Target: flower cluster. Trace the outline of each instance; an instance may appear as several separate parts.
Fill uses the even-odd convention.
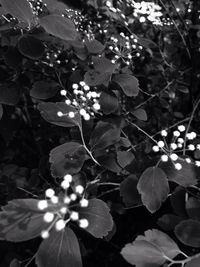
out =
[[[125,35],[122,31],[119,38],[112,36],[111,36],[108,48],[114,55],[114,56],[111,61],[113,62],[111,63],[115,63],[120,61],[126,64],[126,65],[130,65],[131,64],[134,57],[139,57],[141,56],[141,52],[143,49],[143,47],[139,44],[138,43],[138,39],[136,36],[132,35],[131,36]]]
[[[27,1],[30,3],[32,9],[34,14],[37,15],[38,15],[43,12],[45,7],[46,7],[46,3],[45,5],[42,0],[36,0],[38,1],[32,0]]]
[[[73,93],[73,99],[70,99],[67,95],[67,91],[63,89],[59,92],[63,97],[64,95],[66,99],[65,101],[66,105],[74,107],[79,114],[86,120],[90,120],[91,116],[94,116],[95,113],[99,112],[100,108],[101,108],[99,102],[100,93],[96,92],[97,87],[94,87],[95,90],[91,90],[90,86],[87,85],[84,81],[80,81],[79,85],[75,83],[72,85]],[[60,111],[56,114],[60,117],[65,116],[69,116],[70,118],[74,118],[75,116],[75,112],[69,112],[68,114],[64,114]]]
[[[200,161],[195,161],[193,162],[189,156],[184,158],[184,159],[178,155],[184,151],[188,152],[193,152],[196,150],[200,150],[200,144],[194,144],[193,142],[195,138],[196,140],[197,134],[194,132],[190,132],[186,133],[186,129],[184,125],[179,125],[175,131],[173,131],[172,138],[170,138],[170,144],[168,144],[167,139],[169,135],[166,129],[161,131],[162,140],[157,141],[157,145],[153,145],[152,150],[155,152],[161,152],[162,154],[160,159],[162,162],[166,162],[170,159],[174,166],[177,170],[181,170],[182,168],[182,164],[177,160],[181,161],[185,160],[185,162],[189,163],[194,164],[198,167],[200,167]]]
[[[62,183],[61,181],[61,186],[64,191],[65,192],[57,196],[52,188],[50,188],[45,191],[46,199],[38,201],[38,209],[41,211],[45,211],[43,218],[46,223],[51,225],[45,230],[41,231],[41,237],[45,239],[49,237],[51,230],[54,226],[56,231],[61,231],[65,228],[66,224],[72,221],[77,222],[81,228],[87,228],[89,224],[88,220],[85,218],[80,218],[79,210],[80,210],[88,207],[89,201],[83,197],[84,189],[83,185],[77,185],[73,191],[71,187],[72,179],[72,175],[68,174],[64,176]]]

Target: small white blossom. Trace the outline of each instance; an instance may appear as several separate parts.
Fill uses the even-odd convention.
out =
[[[188,164],[191,163],[191,159],[190,158],[186,158],[185,160]]]
[[[161,136],[166,137],[168,134],[166,130],[162,130],[161,132]]]
[[[168,156],[166,155],[162,155],[161,157],[161,161],[166,162],[168,161]]]
[[[176,163],[175,165],[175,169],[180,170],[182,169],[182,165],[180,163]]]
[[[61,90],[60,93],[62,96],[66,96],[67,92],[66,90]]]
[[[58,111],[57,114],[58,117],[62,117],[63,115],[64,114],[60,111]]]
[[[86,199],[81,199],[80,202],[80,206],[83,207],[87,207],[89,203],[90,202]]]
[[[47,200],[40,200],[38,203],[38,208],[39,210],[43,210],[47,208],[48,207],[48,203]]]
[[[79,219],[79,215],[78,212],[73,211],[72,213],[71,211],[70,218],[71,220],[76,221]]]
[[[75,188],[75,192],[79,194],[82,194],[84,191],[84,187],[81,185],[77,185]]]
[[[195,165],[198,167],[200,167],[200,161],[195,161]]]
[[[74,89],[78,89],[79,88],[78,84],[73,84],[72,87]]]
[[[178,140],[177,141],[182,144],[184,143],[184,139],[182,138],[178,138]]]
[[[50,212],[47,212],[45,213],[43,218],[45,222],[49,223],[53,221],[54,217],[54,214]]]
[[[179,137],[180,136],[180,132],[178,131],[174,131],[173,134],[175,137]]]
[[[90,116],[87,112],[84,116],[84,119],[87,120],[85,121],[90,120]]]
[[[61,184],[61,187],[65,190],[69,188],[70,187],[70,183],[66,180],[63,180]]]
[[[186,128],[185,127],[184,125],[180,125],[179,124],[178,129],[180,132],[184,132]]]
[[[172,150],[176,150],[177,148],[177,144],[175,143],[171,143],[170,146],[172,149]]]
[[[63,179],[69,182],[70,184],[72,181],[72,175],[68,174],[66,174]]]
[[[200,150],[200,144],[197,144],[196,146],[197,150]]]
[[[73,112],[69,112],[68,116],[71,118],[74,118],[75,117],[75,113]]]
[[[178,160],[178,155],[174,153],[173,152],[170,156],[171,160],[174,161]]]
[[[59,200],[57,196],[52,196],[51,199],[50,199],[53,204],[57,204]]]
[[[46,190],[45,193],[46,197],[51,198],[55,195],[55,191],[51,188],[50,188]]]
[[[64,229],[65,227],[65,221],[62,219],[58,220],[55,224],[55,229],[58,231],[60,231]]]
[[[189,150],[194,151],[195,150],[195,146],[193,144],[189,144],[188,147]]]
[[[158,141],[158,147],[163,148],[165,145],[166,144],[162,141]]]
[[[41,236],[44,240],[45,239],[49,238],[50,235],[48,231],[45,230],[41,232]]]
[[[70,195],[70,199],[73,201],[76,201],[77,197],[77,195],[73,193]]]
[[[79,226],[82,228],[87,228],[89,225],[89,223],[87,219],[80,219],[79,222]]]
[[[100,110],[101,107],[100,107],[99,103],[95,103],[93,106],[94,109],[96,110]]]
[[[159,151],[159,147],[157,146],[153,146],[152,149],[154,152],[158,152]]]
[[[67,99],[65,101],[66,105],[71,105],[71,100]]]

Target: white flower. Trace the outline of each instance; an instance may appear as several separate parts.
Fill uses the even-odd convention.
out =
[[[54,214],[50,212],[47,212],[45,213],[43,218],[45,222],[49,223],[53,221],[54,217]]]
[[[176,163],[175,165],[175,169],[180,170],[182,169],[182,165],[180,163]]]
[[[78,89],[79,88],[78,84],[73,84],[72,87],[74,89]]]
[[[75,188],[75,192],[79,194],[82,194],[84,191],[84,187],[81,185],[77,185]]]
[[[185,127],[184,125],[180,125],[179,124],[178,129],[180,132],[184,132],[186,128]]]
[[[67,92],[66,90],[61,90],[60,93],[62,96],[66,96]]]
[[[200,149],[200,144],[197,144],[196,147],[199,151]]]
[[[58,117],[62,117],[63,115],[64,114],[60,111],[58,111],[57,114]]]
[[[189,144],[188,147],[189,150],[194,151],[195,150],[195,146],[193,144]]]
[[[86,85],[84,81],[81,81],[79,84],[84,87]]]
[[[80,200],[80,206],[83,207],[87,207],[89,203],[89,201],[88,200],[83,198],[83,199]]]
[[[100,110],[101,107],[100,107],[99,103],[95,103],[94,105],[93,103],[93,108],[96,110]]]
[[[185,160],[188,164],[191,163],[191,159],[190,158],[186,158]]]
[[[168,161],[168,156],[166,155],[162,155],[161,157],[161,161],[166,162]]]
[[[73,201],[76,201],[77,197],[77,195],[73,193],[70,195],[70,199]]]
[[[166,130],[162,130],[161,132],[161,136],[166,137],[168,134]]]
[[[175,137],[179,137],[180,136],[180,132],[178,131],[174,131],[173,134]]]
[[[55,191],[51,188],[50,188],[46,190],[45,193],[46,197],[51,198],[55,195]]]
[[[78,212],[72,211],[70,215],[70,219],[74,221],[77,221],[79,219],[79,215]]]
[[[75,113],[73,112],[69,112],[68,115],[70,118],[74,118],[75,117]]]
[[[61,187],[65,190],[69,188],[70,187],[70,183],[66,180],[63,180],[61,184]]]
[[[195,165],[198,167],[200,167],[200,161],[195,161]]]
[[[65,221],[62,219],[58,220],[55,224],[55,229],[58,231],[60,231],[64,229],[65,227]]]
[[[71,105],[71,101],[68,99],[65,100],[66,105]]]
[[[177,141],[182,144],[184,143],[184,139],[182,138],[178,138],[178,140]]]
[[[68,210],[67,207],[62,207],[60,210],[60,211],[62,214],[66,214]]]
[[[52,196],[51,199],[50,199],[53,204],[57,204],[59,201],[58,197],[56,196]]]
[[[85,116],[87,112],[86,111],[86,110],[82,108],[83,109],[80,109],[79,113],[81,114],[79,115]]]
[[[84,116],[84,119],[87,120],[85,121],[90,120],[90,116],[87,112]]]
[[[157,146],[153,146],[152,149],[154,152],[158,152],[159,151],[159,147]]]
[[[50,235],[48,231],[46,230],[45,230],[41,232],[41,236],[44,240],[45,239],[49,238],[49,234]]]
[[[89,225],[89,223],[87,219],[80,219],[79,222],[79,226],[82,228],[87,228]]]
[[[48,207],[48,203],[47,200],[40,200],[38,203],[38,208],[39,210],[43,210],[47,208]]]
[[[162,141],[158,141],[158,147],[163,148],[165,145],[166,144]]]
[[[70,184],[72,181],[72,175],[68,174],[66,174],[63,179],[69,182]]]
[[[170,146],[172,149],[172,150],[176,150],[177,148],[177,144],[173,143],[171,143]]]
[[[178,155],[174,153],[173,152],[170,156],[171,160],[174,161],[178,160]]]

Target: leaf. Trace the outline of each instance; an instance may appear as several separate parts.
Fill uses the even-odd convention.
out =
[[[9,46],[9,47],[5,53],[4,56],[5,63],[10,67],[15,69],[19,67],[21,65],[22,61],[22,57],[17,48],[15,47]]]
[[[197,184],[196,174],[194,165],[186,162],[186,161],[182,159],[178,159],[176,162],[176,163],[180,163],[182,165],[182,169],[180,170],[176,170],[172,162],[171,161],[167,162],[163,162],[161,163],[161,167],[165,172],[167,176],[169,181],[172,181],[182,186],[186,187],[188,186]]]
[[[26,0],[1,0],[1,4],[5,11],[11,15],[15,18],[16,18],[20,21],[28,23],[30,26],[33,21],[34,17],[34,16],[30,3]]]
[[[106,93],[108,92],[102,92],[100,96],[99,103],[101,107],[101,109],[103,112],[103,113],[107,115],[113,113],[117,110],[118,110],[119,106],[119,102],[115,94],[112,92]]]
[[[131,113],[138,119],[143,121],[147,121],[147,114],[145,110],[143,109],[138,109],[132,112]]]
[[[112,81],[118,84],[126,95],[130,97],[137,96],[139,92],[139,84],[138,80],[134,76],[127,74],[117,74]]]
[[[184,267],[195,267],[200,266],[200,254],[199,257],[193,259],[187,263],[186,264]]]
[[[60,16],[62,15],[51,14],[53,15],[48,15],[41,18],[40,21],[40,25],[44,28],[46,32],[52,35],[62,39],[66,41],[73,40],[77,37],[77,32],[74,24],[70,19]]]
[[[63,144],[51,150],[50,154],[50,158],[49,160],[51,164],[52,175],[55,177],[62,177],[66,174],[68,173],[73,174],[78,173],[81,169],[85,161],[88,157],[84,148],[81,144],[74,142],[70,142]]]
[[[31,199],[19,199],[10,201],[7,205],[3,207],[3,211],[0,214],[0,240],[4,240],[16,242],[26,241],[27,240],[32,239],[40,235],[41,231],[47,228],[48,224],[44,222],[43,217],[43,213],[38,210],[37,205],[39,200]]]
[[[3,107],[0,103],[0,121],[3,115]]]
[[[175,213],[179,216],[185,218],[187,218],[187,215],[185,207],[185,202],[186,192],[184,188],[178,186],[174,191],[170,197],[170,199],[171,205]]]
[[[137,190],[137,186],[138,180],[136,176],[135,175],[131,175],[125,179],[120,185],[120,195],[123,199],[123,201],[127,207],[138,206],[136,205],[141,204],[141,199],[140,195]]]
[[[95,86],[103,84],[103,85],[108,86],[111,76],[111,73],[102,73],[98,71],[94,70],[90,70],[85,73],[84,78],[85,83],[89,85],[90,86]]]
[[[158,249],[162,251],[163,254],[172,259],[177,256],[180,252],[180,250],[174,240],[169,237],[168,235],[163,232],[156,229],[151,229],[153,230],[149,230],[145,231],[144,236],[139,235],[136,239],[137,240],[145,240],[151,243],[155,246],[157,246]]]
[[[17,259],[13,259],[10,264],[10,267],[19,267],[22,265],[20,263]]]
[[[43,43],[38,39],[28,34],[26,35],[24,35],[19,39],[18,44],[18,48],[21,54],[29,58],[34,59],[38,59],[42,57],[45,51],[45,47]]]
[[[20,91],[17,85],[15,84],[5,84],[0,86],[0,103],[3,104],[12,105],[16,105],[18,102],[20,98]]]
[[[169,191],[169,187],[166,175],[163,171],[163,170],[157,167],[149,167],[144,171],[139,180],[137,187],[138,190],[141,195],[142,201],[148,210],[152,213],[156,212],[161,206],[162,202],[166,200],[168,196]]]
[[[30,96],[35,98],[37,99],[41,99],[45,100],[54,96],[58,91],[60,87],[58,83],[50,81],[38,81],[36,82],[35,82],[30,92]]]
[[[107,205],[104,201],[97,199],[91,199],[87,208],[82,208],[79,213],[80,214],[80,218],[84,218],[88,220],[89,224],[89,225],[85,230],[97,238],[101,238],[105,236],[112,230],[113,226],[113,220],[109,209]]]
[[[186,205],[186,209],[188,216],[192,219],[200,221],[200,201],[197,199],[193,197],[191,197],[187,200]]]
[[[102,155],[99,157],[97,159],[100,164],[101,165],[107,169],[115,173],[120,173],[122,169],[121,168],[117,162],[116,157],[116,155],[115,154],[110,152],[106,153],[106,151],[104,151],[104,155]]]
[[[115,63],[114,65],[110,60],[105,57],[101,57],[95,56],[97,57],[92,57],[93,65],[94,69],[99,72],[102,73],[110,73],[112,74],[116,68],[117,67]]]
[[[186,220],[184,220],[178,224],[175,228],[175,233],[177,238],[184,244],[192,247],[199,248],[200,246],[200,222],[190,219]]]
[[[162,265],[166,260],[163,256],[162,252],[155,246],[149,242],[144,240],[137,240],[132,243],[133,244],[128,244],[122,249],[121,254],[125,260],[131,264],[136,266],[137,267],[158,267]]]
[[[86,40],[85,44],[89,53],[93,54],[97,54],[102,52],[104,49],[105,48],[103,44],[102,46],[102,42],[101,44],[98,40],[94,39],[95,40]]]
[[[101,121],[99,121],[96,126],[93,132],[92,133],[89,144],[90,144],[91,148],[91,150],[103,149],[109,146],[114,144],[119,141],[120,137],[120,129],[109,123]]]
[[[70,228],[66,227],[63,231],[55,232],[57,231],[51,231],[50,233],[50,237],[42,242],[36,255],[36,263],[38,267],[64,267],[68,266],[73,267],[82,267],[82,263],[79,244],[76,236],[72,230]]]
[[[81,118],[80,114],[76,112],[76,109],[67,105],[63,102],[51,103],[52,102],[48,102],[44,103],[40,103],[38,106],[39,111],[41,112],[41,116],[47,121],[50,123],[60,126],[64,127],[68,127],[79,126],[80,128],[81,122]],[[60,111],[64,114],[66,114],[70,112],[74,112],[75,113],[75,117],[74,118],[70,118],[67,116],[60,117],[56,114]]]
[[[133,153],[129,151],[118,151],[117,154],[117,160],[119,164],[122,168],[124,168],[128,165],[133,161],[135,157]]]
[[[163,230],[168,231],[173,231],[176,225],[178,225],[182,220],[182,218],[178,216],[171,214],[166,214],[164,215],[158,219],[157,223]]]

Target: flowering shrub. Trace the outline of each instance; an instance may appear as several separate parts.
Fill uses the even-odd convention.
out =
[[[1,136],[0,193],[0,234],[1,266],[19,267],[36,266],[40,267],[125,266],[147,267],[168,266],[196,267],[200,265],[200,199],[199,175],[200,171],[199,104],[200,102],[199,85],[200,2],[189,0],[146,1],[118,0],[58,1],[54,0],[0,0],[0,132]]]

